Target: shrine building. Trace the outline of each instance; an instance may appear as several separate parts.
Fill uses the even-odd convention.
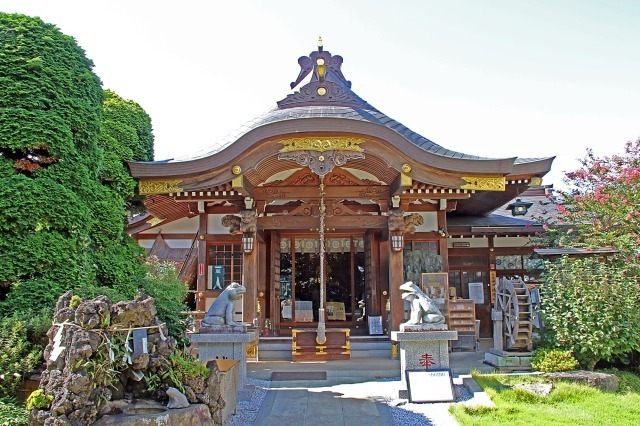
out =
[[[344,58],[324,50],[320,42],[317,50],[297,60],[302,68],[289,93],[270,111],[248,123],[218,151],[191,160],[130,163],[131,174],[139,180],[139,193],[146,195],[147,213],[131,220],[128,231],[149,254],[177,263],[182,278],[190,284],[189,304],[196,315],[202,315],[225,286],[237,281],[247,289],[236,315],[259,326],[263,335],[290,336],[292,329],[317,326],[321,292],[327,308],[327,327],[348,328],[353,336],[371,334],[369,317],[377,318],[381,334],[399,329],[408,312],[398,287],[408,279],[420,284],[434,298],[473,300],[480,337],[491,337],[492,284],[501,276],[528,278],[529,237],[542,230],[525,216],[531,204],[516,200],[524,191],[542,187],[542,177],[549,171],[554,158],[489,158],[450,150],[407,128],[358,96],[340,69]],[[443,288],[433,288],[428,274],[439,277]],[[326,285],[320,292],[321,273]],[[456,330],[452,317],[449,326]]]

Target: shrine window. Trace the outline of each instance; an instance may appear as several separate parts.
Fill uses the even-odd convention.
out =
[[[442,272],[442,260],[438,250],[438,241],[405,241],[403,253],[404,281],[412,281],[416,283],[422,283],[421,274],[429,272]]]
[[[222,290],[227,286],[233,282],[242,283],[243,259],[243,253],[240,244],[224,243],[219,244],[208,244],[208,251],[207,290]]]

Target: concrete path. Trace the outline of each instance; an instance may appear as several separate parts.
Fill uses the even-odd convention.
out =
[[[384,382],[379,380],[399,377],[401,361],[383,358],[360,358],[347,361],[311,362],[272,361],[247,363],[247,376],[257,379],[272,381],[256,418],[256,425],[296,426],[301,425],[361,425],[370,426],[395,424],[391,409],[385,402],[397,397],[399,382]],[[492,371],[491,367],[483,363],[483,351],[479,352],[462,352],[450,354],[450,365],[454,373],[459,375],[468,374],[472,370]],[[429,410],[430,414],[419,423],[409,422],[413,424],[436,425],[456,425],[457,423],[448,412],[448,404],[431,404]],[[299,377],[294,380],[272,380],[272,372],[285,373],[300,373]],[[309,372],[316,373],[306,378],[304,374]],[[325,375],[318,373],[326,373],[326,377],[321,380],[316,379]]]
[[[281,426],[298,425],[357,426],[364,425],[371,426],[394,425],[393,419],[388,406],[371,398],[360,398],[348,397],[341,393],[329,390],[292,388],[268,389],[261,409],[258,413],[255,425],[273,425]]]

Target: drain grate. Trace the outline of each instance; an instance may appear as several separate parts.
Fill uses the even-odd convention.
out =
[[[319,372],[271,372],[271,380],[276,381],[288,381],[311,380],[326,380],[327,376],[326,371]]]

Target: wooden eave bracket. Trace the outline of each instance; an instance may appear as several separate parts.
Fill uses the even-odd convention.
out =
[[[405,190],[409,189],[413,183],[413,179],[405,173],[400,173],[393,181],[389,186],[390,188],[390,195],[393,196],[400,195]]]
[[[233,189],[242,195],[246,197],[255,198],[253,186],[245,180],[243,174],[238,176],[234,177],[231,183]]]

